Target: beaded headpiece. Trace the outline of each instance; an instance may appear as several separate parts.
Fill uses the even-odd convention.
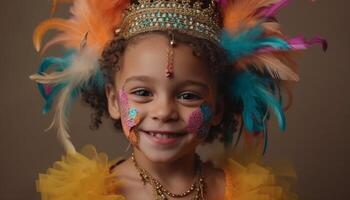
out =
[[[299,77],[296,72],[296,66],[292,56],[295,51],[306,49],[315,43],[322,43],[324,51],[327,47],[327,42],[319,36],[308,40],[303,37],[290,38],[283,34],[276,18],[277,11],[287,4],[289,0],[143,0],[135,1],[123,0],[52,0],[54,3],[52,11],[56,11],[57,3],[73,2],[71,10],[72,15],[69,19],[53,18],[44,21],[36,28],[33,39],[35,48],[43,53],[48,47],[57,44],[63,45],[67,50],[66,54],[61,57],[45,57],[37,73],[29,77],[38,83],[39,91],[46,101],[43,112],[47,114],[51,109],[54,99],[58,98],[54,119],[50,127],[56,126],[58,130],[58,136],[67,152],[74,153],[75,149],[69,138],[67,120],[71,104],[79,95],[82,90],[89,88],[97,88],[103,95],[104,85],[104,79],[98,62],[103,50],[114,37],[122,37],[126,39],[141,33],[156,31],[177,31],[191,36],[208,40],[215,43],[225,50],[235,72],[231,76],[227,86],[230,92],[228,100],[243,106],[239,118],[245,134],[262,135],[265,142],[265,150],[267,145],[267,124],[271,113],[275,113],[280,129],[285,130],[285,121],[284,110],[289,106],[282,103],[282,89],[288,93],[288,81],[298,81]],[[41,41],[45,33],[51,29],[55,29],[61,32],[41,49]],[[227,131],[226,143],[232,142],[233,134],[232,130]],[[169,50],[169,58],[174,56]],[[175,44],[171,39],[171,47]],[[172,75],[169,70],[167,74]]]
[[[191,35],[195,37],[206,39],[215,43],[219,43],[219,35],[221,28],[220,29],[219,15],[215,1],[211,0],[205,9],[203,1],[197,0],[193,1],[187,0],[171,0],[167,1],[161,0],[157,0],[153,1],[149,0],[140,0],[138,4],[133,4],[128,8],[123,22],[120,28],[116,30],[116,33],[127,39],[140,33],[154,31],[164,31],[175,30],[179,32]]]

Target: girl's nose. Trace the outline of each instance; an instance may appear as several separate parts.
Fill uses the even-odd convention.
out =
[[[179,117],[179,115],[176,104],[171,98],[166,97],[162,97],[160,98],[154,102],[151,114],[152,119],[154,120],[158,120],[162,122],[176,121]]]

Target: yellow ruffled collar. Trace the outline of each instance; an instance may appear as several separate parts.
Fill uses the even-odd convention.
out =
[[[108,156],[104,153],[98,153],[93,145],[86,145],[80,153],[68,154],[62,157],[60,161],[55,162],[52,168],[49,168],[45,174],[39,174],[39,178],[37,181],[37,191],[41,193],[42,200],[125,200],[124,196],[115,193],[120,185],[117,179],[115,173],[111,173],[110,167],[117,161],[109,161]],[[278,182],[278,177],[269,169],[255,163],[244,166],[229,158],[223,168],[225,175],[225,200],[296,200],[298,196],[288,191],[289,185]]]

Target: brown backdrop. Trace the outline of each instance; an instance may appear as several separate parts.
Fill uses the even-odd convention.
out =
[[[291,36],[303,34],[309,37],[318,34],[327,38],[330,44],[329,51],[325,54],[315,46],[299,59],[301,79],[295,90],[294,106],[287,114],[288,126],[285,134],[279,134],[275,129],[271,129],[271,138],[270,149],[267,154],[268,158],[286,158],[293,161],[299,176],[299,181],[296,188],[302,199],[314,200],[339,199],[346,199],[350,194],[347,189],[349,178],[349,171],[347,167],[349,163],[349,149],[350,135],[348,131],[350,116],[349,86],[350,82],[349,57],[349,23],[350,15],[347,11],[350,6],[350,1],[344,0],[320,0],[315,4],[305,0],[293,1],[290,6],[282,10],[280,18],[284,30]],[[28,75],[36,72],[40,59],[33,49],[31,38],[34,27],[41,21],[49,16],[49,5],[47,0],[15,0],[9,1],[1,0],[0,6],[1,34],[1,75],[0,82],[1,92],[0,149],[1,155],[0,176],[0,199],[8,200],[13,199],[39,199],[39,195],[35,191],[35,180],[39,172],[44,172],[63,152],[56,139],[54,130],[44,134],[43,130],[50,124],[50,118],[41,115],[41,108],[44,102],[39,96],[35,84],[28,79]],[[107,151],[113,158],[125,149],[125,143],[116,142],[122,140],[119,134],[112,131],[111,124],[107,123],[98,131],[90,131],[88,127],[89,117],[89,110],[79,105],[72,110],[71,130],[73,140],[78,147],[88,143],[94,143],[100,151]]]

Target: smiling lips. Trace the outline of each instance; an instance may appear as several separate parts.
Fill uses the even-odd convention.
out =
[[[182,137],[186,135],[186,133],[171,132],[163,131],[143,131],[145,130],[141,131],[149,138],[154,142],[158,144],[172,144],[178,142]]]

